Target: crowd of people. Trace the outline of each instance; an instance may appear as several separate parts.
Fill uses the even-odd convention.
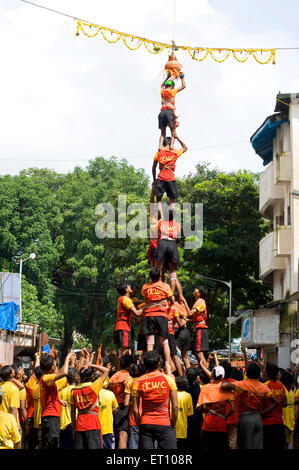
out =
[[[126,353],[119,358],[116,350],[106,350],[103,358],[95,363],[94,354],[83,348],[79,358],[73,353],[68,354],[62,367],[57,369],[57,350],[52,354],[36,354],[33,367],[23,370],[20,366],[3,365],[0,370],[0,449],[177,449],[196,452],[200,450],[227,449],[275,449],[299,448],[299,401],[298,366],[295,372],[280,369],[275,364],[252,361],[247,362],[245,372],[234,367],[226,360],[219,363],[216,353],[210,353],[204,365],[185,368],[182,364],[183,375],[179,375],[177,370],[172,371],[169,363],[154,349],[141,355]]]
[[[142,301],[137,298],[137,287],[126,281],[119,285],[114,339],[119,349],[106,348],[102,358],[84,347],[78,355],[70,351],[60,369],[58,352],[53,350],[49,353],[36,353],[32,367],[24,370],[18,365],[0,365],[0,449],[178,449],[197,452],[201,449],[244,449],[293,448],[298,446],[299,417],[295,410],[299,408],[298,366],[295,371],[279,369],[275,364],[249,360],[243,346],[245,369],[236,369],[226,360],[219,361],[216,353],[208,351],[206,288],[201,286],[194,290],[194,303],[191,309],[183,296],[174,297],[170,286],[161,280],[160,269],[153,265],[150,270],[150,281],[141,288]],[[137,351],[132,346],[132,324],[134,318],[140,326]],[[189,358],[190,341],[190,323],[194,328],[194,359]]]

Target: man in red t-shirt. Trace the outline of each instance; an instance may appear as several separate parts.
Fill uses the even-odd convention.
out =
[[[142,314],[142,310],[137,310],[134,305],[132,298],[130,296],[132,293],[132,287],[128,282],[124,282],[118,285],[117,290],[119,292],[120,296],[117,301],[117,314],[115,326],[114,331],[114,343],[118,346],[119,350],[119,357],[121,357],[125,354],[131,352],[132,340],[131,330],[132,324],[132,316],[133,312],[137,316]]]
[[[142,332],[146,337],[147,341],[147,351],[150,351],[154,349],[155,339],[155,334],[159,335],[163,349],[165,360],[170,363],[170,353],[168,341],[168,314],[167,316],[168,304],[167,299],[171,298],[173,304],[174,300],[171,288],[168,284],[162,282],[160,269],[155,266],[150,269],[150,282],[143,285],[141,292],[142,296],[145,298],[146,304],[143,308],[144,312]]]
[[[235,383],[231,383],[224,381],[221,385],[222,390],[236,390],[239,396],[239,445],[240,449],[263,449],[263,429],[261,417],[261,411],[264,407],[265,399],[270,398],[270,404],[265,411],[269,412],[278,405],[278,401],[267,386],[259,381],[261,370],[260,366],[255,362],[251,362],[248,366],[246,371],[247,379]]]
[[[276,407],[267,412],[268,407],[271,405],[270,399],[266,399],[263,409],[261,413],[263,426],[263,437],[264,449],[284,449],[286,444],[284,427],[282,413],[282,407],[287,406],[287,400],[284,386],[278,379],[279,369],[277,365],[268,363],[266,365],[266,373],[269,380],[264,383],[271,391],[278,401],[279,403]]]
[[[153,178],[153,185],[155,188],[155,194],[158,205],[158,209],[162,212],[162,206],[161,201],[164,194],[166,192],[169,199],[169,203],[174,209],[174,204],[175,200],[178,196],[178,192],[175,174],[176,161],[187,149],[186,145],[178,138],[177,139],[182,147],[179,149],[170,150],[170,137],[165,137],[163,143],[162,149],[155,154],[152,170]],[[156,180],[156,168],[159,162],[159,171],[158,177]]]
[[[198,363],[200,366],[200,361],[205,361],[203,353],[209,350],[208,326],[206,322],[207,322],[207,312],[206,301],[208,294],[208,289],[204,286],[200,286],[194,290],[193,294],[195,298],[195,302],[188,316],[192,316],[192,320],[195,331],[195,337],[194,348]]]
[[[68,372],[69,363],[74,354],[70,352],[66,358],[63,367],[57,373],[56,360],[52,355],[42,355],[40,362],[40,367],[43,373],[43,375],[39,381],[40,393],[41,415],[42,441],[42,449],[57,449],[59,446],[60,424],[61,402],[58,393],[59,390],[67,385],[67,381],[66,376]]]
[[[175,381],[172,377],[160,372],[160,356],[157,351],[150,351],[145,354],[143,358],[146,374],[136,379],[132,388],[132,404],[136,425],[140,427],[141,449],[154,449],[154,443],[157,439],[159,449],[177,449],[175,426],[177,420],[178,414],[177,389]],[[142,413],[139,407],[140,399],[142,402]],[[169,407],[171,401],[171,419]]]
[[[98,395],[109,372],[108,368],[89,363],[84,368],[80,370],[80,384],[72,389],[71,401],[71,410],[73,428],[75,431],[75,449],[103,449],[102,442],[101,425],[99,417],[99,406]],[[100,371],[101,376],[94,381],[94,371],[96,370]],[[76,420],[76,410],[79,412]]]

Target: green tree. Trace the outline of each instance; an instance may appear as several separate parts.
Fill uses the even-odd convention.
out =
[[[60,338],[63,327],[63,317],[57,310],[53,302],[49,299],[39,302],[38,297],[37,290],[35,286],[29,283],[23,278],[22,281],[22,321],[25,323],[29,323],[38,324],[38,331],[39,333],[43,331],[47,332],[50,337]]]

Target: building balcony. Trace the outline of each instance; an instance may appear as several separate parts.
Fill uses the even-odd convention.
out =
[[[275,256],[279,257],[291,255],[292,244],[291,235],[291,226],[278,226],[275,231],[275,252],[276,250]]]
[[[274,162],[274,181],[275,183],[284,182],[291,182],[292,170],[291,153],[289,152],[281,152],[276,154]]]
[[[288,245],[288,239],[291,240],[290,231],[288,235],[288,230],[279,230],[282,228],[280,227],[276,231],[270,233],[260,241],[259,248],[259,256],[260,274],[260,278],[264,279],[275,270],[282,270],[286,269],[287,265],[287,258],[290,245]],[[290,227],[285,227],[288,229]]]
[[[277,201],[284,199],[284,187],[283,183],[276,182],[275,178],[277,173],[275,168],[276,160],[269,163],[266,169],[261,176],[260,183],[259,209],[265,217],[271,218],[272,214],[270,210],[271,206]],[[283,160],[281,164],[284,168]],[[280,163],[279,165],[279,170],[280,172]]]

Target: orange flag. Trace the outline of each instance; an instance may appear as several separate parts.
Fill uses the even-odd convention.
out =
[[[101,353],[102,347],[102,343],[99,348],[97,358],[96,365],[99,365],[100,363]]]
[[[52,345],[51,354],[51,356],[55,357],[54,356],[54,345]]]

